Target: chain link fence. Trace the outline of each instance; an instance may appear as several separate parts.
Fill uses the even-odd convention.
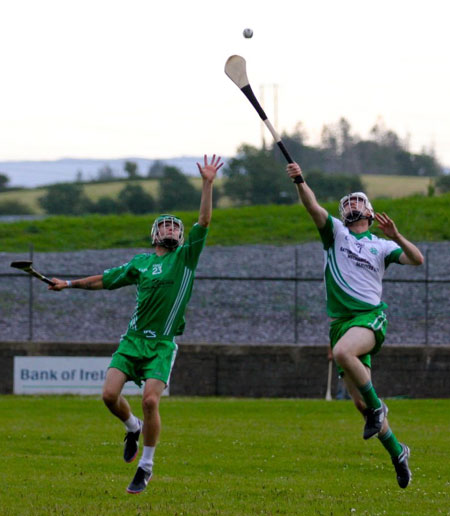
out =
[[[328,341],[328,319],[325,312],[325,294],[322,276],[322,251],[319,243],[294,246],[207,247],[201,255],[192,297],[186,315],[187,322],[185,334],[178,338],[178,342],[234,344],[295,344],[303,346],[325,345]],[[9,262],[16,259],[32,259],[37,269],[49,277],[72,279],[101,273],[106,268],[122,264],[139,252],[149,252],[148,248],[68,253],[32,253],[28,256],[6,253],[0,254],[0,319],[1,341],[93,342],[117,342],[125,330],[134,308],[135,292],[132,287],[111,291],[65,290],[59,293],[48,291],[45,284],[23,273],[9,269]],[[448,346],[450,327],[450,243],[426,243],[419,246],[427,258],[423,267],[389,266],[384,285],[383,299],[388,303],[388,333],[385,345],[422,346]]]

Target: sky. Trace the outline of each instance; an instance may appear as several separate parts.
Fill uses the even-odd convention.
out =
[[[299,122],[309,136],[308,144],[318,144],[323,125],[336,123],[342,115],[350,122],[353,132],[365,138],[379,118],[402,139],[408,139],[411,152],[433,149],[440,163],[450,167],[450,72],[447,35],[449,26],[443,1],[387,0],[368,2],[357,0],[317,0],[313,1],[289,0],[181,0],[161,1],[139,0],[26,0],[0,3],[0,114],[0,160],[53,160],[61,158],[116,158],[127,157],[164,158],[207,154],[234,155],[242,143],[261,145],[261,122],[248,101],[224,73],[225,60],[235,53],[246,58],[248,77],[256,95],[260,97],[270,120],[282,131],[293,132]],[[246,40],[241,33],[245,27],[253,28],[254,37]],[[274,105],[275,89],[278,97],[277,110]]]

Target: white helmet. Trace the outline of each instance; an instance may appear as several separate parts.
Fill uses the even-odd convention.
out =
[[[355,192],[347,195],[342,198],[339,203],[339,211],[341,218],[345,225],[347,225],[362,219],[368,219],[369,223],[369,227],[372,224],[375,217],[375,214],[372,206],[366,195],[362,192]],[[356,205],[353,209],[350,204],[351,199],[352,200],[356,201]],[[367,210],[369,209],[370,215],[366,215]],[[350,209],[345,210],[350,205]]]
[[[159,245],[163,247],[170,249],[174,249],[179,246],[183,245],[184,239],[184,226],[182,220],[170,214],[163,214],[156,218],[152,226],[151,233],[151,237],[152,245]],[[177,239],[169,238],[161,236],[159,227],[161,223],[165,223],[168,222],[172,225],[172,231],[174,225],[178,226],[179,230],[179,238]]]

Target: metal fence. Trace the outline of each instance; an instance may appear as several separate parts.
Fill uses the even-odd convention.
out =
[[[207,275],[204,271],[207,267],[200,268],[186,315],[187,323],[186,332],[178,341],[229,344],[273,344],[322,345],[328,342],[328,320],[325,313],[324,287],[321,275],[299,275],[299,254],[296,249],[291,275],[266,275],[246,274],[235,275],[224,273]],[[105,291],[66,290],[59,293],[48,291],[45,284],[21,272],[0,273],[0,328],[3,341],[17,340],[91,342],[116,342],[125,329],[134,307],[135,297],[133,288]],[[427,249],[425,266],[419,277],[385,278],[383,299],[388,303],[389,328],[386,345],[420,345],[449,346],[450,319],[449,315],[450,279],[431,274]],[[58,272],[53,274],[46,271],[46,275],[72,279],[91,275],[93,272],[70,274]]]

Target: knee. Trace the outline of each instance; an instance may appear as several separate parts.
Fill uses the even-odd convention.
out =
[[[146,394],[142,401],[142,407],[144,412],[152,412],[158,409],[159,403],[159,397],[157,394],[153,393],[149,393],[147,394]]]
[[[348,354],[343,346],[340,346],[339,344],[334,347],[332,351],[334,360],[341,366],[345,365],[348,358]]]
[[[107,407],[111,407],[112,406],[117,402],[118,398],[118,394],[110,389],[106,388],[104,388],[102,394],[102,399],[104,403]]]

